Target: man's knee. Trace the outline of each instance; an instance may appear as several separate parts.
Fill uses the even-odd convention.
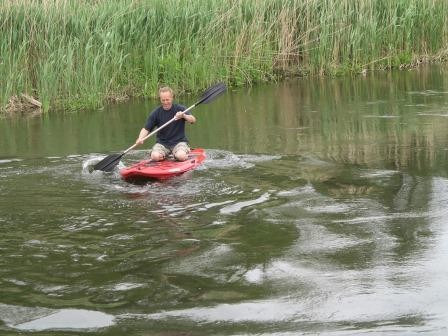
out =
[[[164,159],[164,157],[163,153],[156,151],[152,151],[151,154],[151,160],[156,161],[160,161]]]
[[[188,157],[188,153],[182,150],[178,150],[174,155],[176,160],[181,161],[186,161]]]
[[[164,160],[169,153],[169,151],[164,145],[157,143],[153,146],[150,157],[152,161],[159,161]]]
[[[186,142],[179,142],[173,149],[173,154],[176,160],[181,161],[185,161],[188,159],[188,155],[190,151],[190,148]]]

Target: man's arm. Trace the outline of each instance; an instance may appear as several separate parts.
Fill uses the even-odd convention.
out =
[[[137,139],[135,143],[139,145],[142,145],[144,141],[143,142],[143,138],[149,134],[149,132],[146,128],[142,128]]]

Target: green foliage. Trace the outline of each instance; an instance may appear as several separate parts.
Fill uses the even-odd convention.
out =
[[[400,0],[394,1],[374,0],[356,1],[308,0],[231,0],[227,1],[213,0],[204,1],[182,0],[105,0],[89,1],[67,0],[45,1],[30,0],[0,2],[0,108],[5,106],[9,97],[23,93],[31,93],[44,103],[45,109],[95,107],[114,96],[155,96],[158,85],[170,85],[182,92],[197,92],[219,79],[238,86],[285,76],[304,74],[338,74],[393,67],[408,64],[421,57],[446,54],[448,37],[447,1]]]

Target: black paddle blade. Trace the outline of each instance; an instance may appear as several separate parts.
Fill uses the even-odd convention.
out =
[[[124,154],[114,154],[108,156],[94,166],[94,170],[99,170],[107,172],[109,172],[113,171],[120,161],[120,160]]]
[[[203,103],[208,103],[214,100],[224,93],[225,92],[227,88],[225,84],[221,82],[221,83],[216,84],[205,91],[202,96],[200,100],[196,105]]]

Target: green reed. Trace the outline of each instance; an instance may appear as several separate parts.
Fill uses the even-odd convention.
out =
[[[421,60],[443,59],[447,53],[448,32],[447,5],[446,0],[340,0],[209,0],[205,1],[183,0],[93,0],[13,0],[0,2],[0,108],[4,107],[10,97],[22,93],[32,94],[42,102],[45,109],[93,107],[132,96],[139,97],[155,96],[159,85],[166,84],[172,86],[179,92],[196,92],[219,80],[223,80],[234,86],[275,79],[280,77],[310,74],[337,74],[395,67],[417,63]]]

